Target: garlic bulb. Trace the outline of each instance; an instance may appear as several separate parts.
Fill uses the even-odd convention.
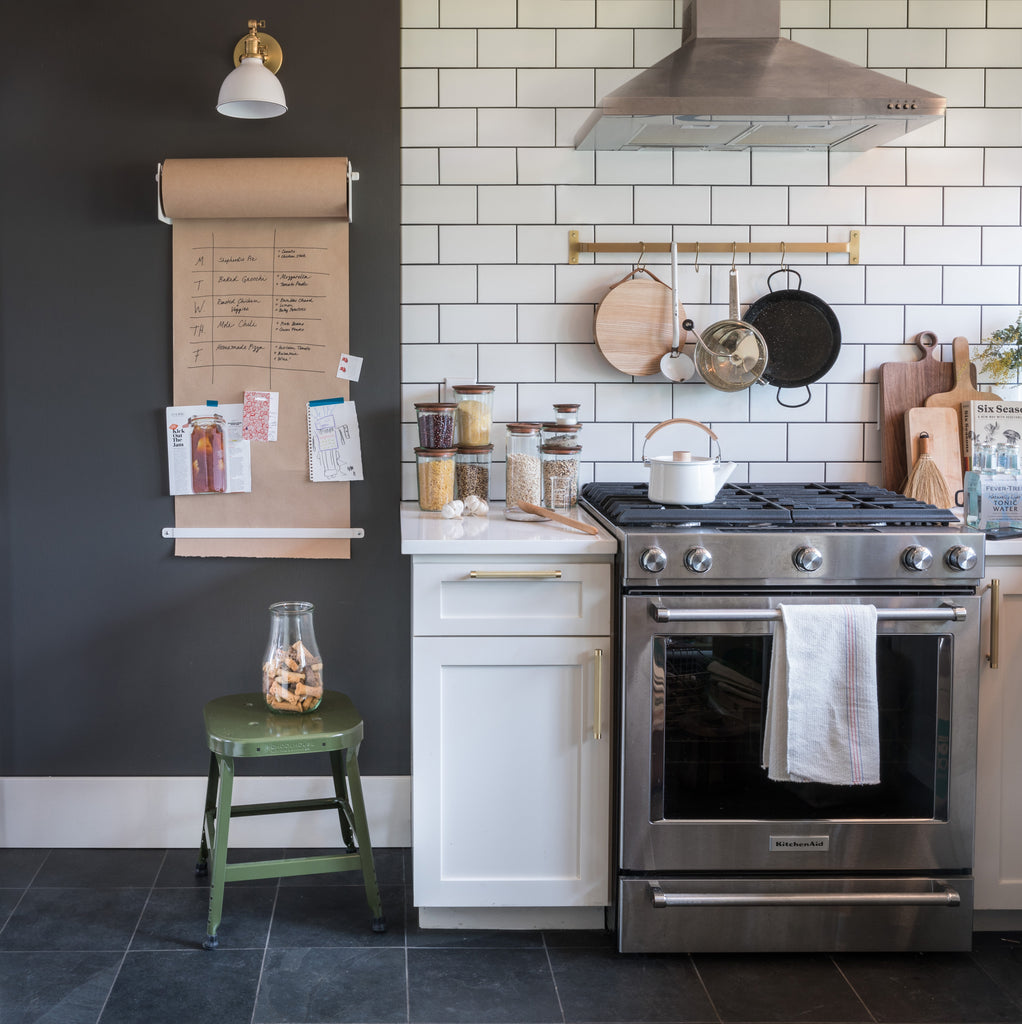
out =
[[[465,507],[462,501],[455,499],[444,504],[441,509],[441,514],[444,518],[449,519],[460,518]]]
[[[482,517],[487,515],[489,510],[487,502],[479,496],[472,496],[475,497],[475,502],[471,514],[473,515]],[[466,501],[466,512],[468,509],[468,504]]]

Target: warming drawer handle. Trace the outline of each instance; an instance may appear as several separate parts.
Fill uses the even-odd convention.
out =
[[[650,613],[657,622],[731,621],[781,621],[780,609],[666,609],[650,603]],[[955,606],[944,606],[930,609],[877,609],[877,621],[965,621],[967,614],[966,608]]]
[[[562,570],[473,570],[468,573],[469,579],[492,580],[533,580],[562,579]]]
[[[882,892],[836,893],[827,892],[813,893],[665,893],[658,882],[650,882],[648,887],[652,904],[656,908],[666,909],[680,907],[713,906],[855,906],[872,905],[876,906],[931,905],[959,906],[961,902],[960,894],[948,886],[938,892],[922,893],[890,893]]]

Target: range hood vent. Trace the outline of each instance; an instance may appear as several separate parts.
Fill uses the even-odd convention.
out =
[[[882,145],[945,115],[946,98],[883,74],[780,37],[780,0],[692,0],[688,10],[687,39],[679,49],[606,96],[575,137],[576,150],[619,150],[678,149],[729,150],[761,149],[860,151]]]

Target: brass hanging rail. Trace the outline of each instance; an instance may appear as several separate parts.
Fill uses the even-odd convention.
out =
[[[857,265],[859,260],[860,230],[850,230],[848,242],[828,242],[814,243],[792,242],[755,242],[751,243],[727,242],[677,242],[677,253],[692,253],[698,256],[711,253],[780,253],[783,257],[800,253],[848,253],[850,265]],[[602,242],[580,242],[578,230],[568,230],[569,264],[578,264],[580,253],[669,253],[671,244],[667,242],[658,243]]]

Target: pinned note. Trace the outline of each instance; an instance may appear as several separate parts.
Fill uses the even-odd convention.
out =
[[[347,354],[343,354],[340,359],[336,376],[339,378],[355,381],[359,379],[363,361],[362,357]]]
[[[339,398],[308,402],[308,433],[310,479],[314,482],[363,480],[363,473],[358,422],[354,404]]]
[[[244,395],[243,406],[242,435],[244,439],[262,441],[277,441],[279,392],[245,390]]]

